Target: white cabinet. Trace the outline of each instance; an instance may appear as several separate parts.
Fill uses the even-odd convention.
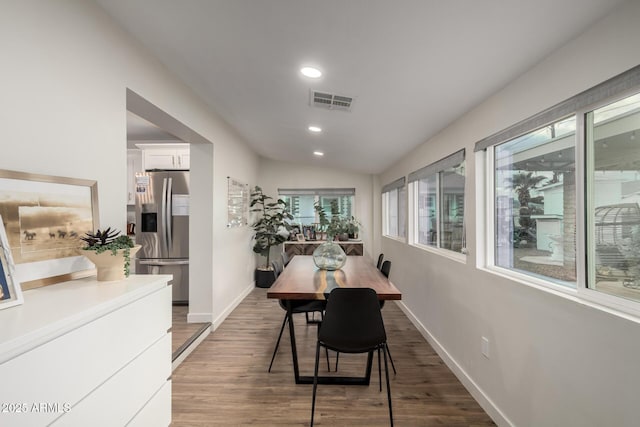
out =
[[[168,426],[171,421],[171,286],[166,285],[171,276],[140,275],[113,282],[96,282],[94,278],[80,279],[25,292],[23,305],[0,311],[0,377],[5,387],[0,386],[0,401],[7,409],[0,412],[0,426],[113,426],[136,425]]]
[[[171,170],[186,170],[190,169],[190,153],[189,144],[178,144],[165,145],[159,144],[147,145],[137,144],[142,148],[144,160],[144,170],[156,169]]]
[[[136,181],[135,177],[137,173],[142,173],[144,170],[143,166],[142,151],[138,149],[127,149],[127,204],[131,205],[135,204],[135,200],[136,188],[135,190]]]

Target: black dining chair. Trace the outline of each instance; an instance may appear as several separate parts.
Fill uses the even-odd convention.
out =
[[[391,261],[387,260],[382,263],[382,265],[380,269],[381,273],[386,277],[389,278],[391,266]],[[387,352],[395,375],[396,374],[397,374],[394,362],[387,344]],[[383,308],[385,304],[385,300],[380,300],[380,306],[381,310]]]
[[[290,303],[292,307],[292,314],[304,313],[306,317],[307,323],[313,323],[320,324],[322,321],[309,320],[309,313],[319,312],[321,320],[326,304],[326,300],[291,300]],[[287,302],[284,300],[278,300],[279,304],[284,311],[285,309],[285,314],[269,367],[268,372],[270,372],[276,356],[284,329],[288,321],[287,308]],[[279,262],[273,260],[272,265],[273,266],[276,279],[282,273],[282,268]],[[328,353],[327,356],[327,364],[329,364],[328,359]]]
[[[372,288],[336,288],[330,294],[327,303],[324,318],[319,328],[317,341],[312,398],[311,425],[313,427],[318,376],[320,352],[321,347],[343,353],[368,353],[371,358],[373,351],[378,351],[378,360],[380,391],[382,387],[380,352],[383,352],[390,422],[393,427],[392,405],[387,360],[386,334],[377,295]]]
[[[390,271],[391,265],[391,261],[388,260],[383,262],[381,268],[380,267],[381,272],[385,277],[389,278]],[[395,376],[397,373],[394,362],[387,344],[385,344],[387,347],[387,353]],[[339,352],[336,356],[335,370],[338,371],[339,356]],[[384,308],[385,300],[379,300],[380,309]],[[382,253],[379,258],[379,262],[383,255]]]
[[[282,258],[283,265],[286,269],[286,267],[289,263],[291,260],[291,258],[287,252],[282,252],[281,256]]]
[[[377,261],[377,266],[376,266],[378,270],[380,270],[383,262],[384,256],[383,252],[382,254],[381,252],[380,254]]]

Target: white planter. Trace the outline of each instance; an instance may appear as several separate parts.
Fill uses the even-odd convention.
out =
[[[97,281],[110,281],[121,280],[125,278],[124,265],[124,249],[119,249],[115,255],[109,250],[103,252],[98,254],[94,251],[88,250],[83,250],[82,254],[95,264],[97,271]],[[130,249],[130,259],[133,260],[135,254],[141,247],[141,245],[136,245]]]

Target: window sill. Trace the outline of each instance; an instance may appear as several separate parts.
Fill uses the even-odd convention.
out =
[[[467,260],[467,254],[460,253],[445,249],[431,247],[424,245],[414,243],[410,245],[421,250],[435,254],[461,263],[466,264]]]
[[[402,243],[406,243],[406,238],[397,236],[385,235],[383,235],[383,237]]]

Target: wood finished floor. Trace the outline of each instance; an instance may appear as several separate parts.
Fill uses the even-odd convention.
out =
[[[284,314],[277,301],[266,299],[266,289],[256,288],[230,315],[173,373],[172,410],[173,426],[309,426],[312,386],[294,384],[288,328],[284,333],[271,374],[267,370]],[[383,310],[390,348],[398,373],[395,377],[389,365],[395,426],[488,426],[494,423],[455,377],[395,303],[387,303]],[[318,386],[315,421],[316,426],[389,426],[386,390],[379,391],[376,359],[374,359],[371,386]],[[315,353],[316,326],[305,324],[304,315],[296,315],[295,323],[301,373],[312,375]],[[366,356],[341,354],[339,375],[363,375]],[[326,373],[326,359],[322,359],[320,367]],[[331,354],[331,362],[335,364],[335,354]]]
[[[188,306],[172,306],[172,353],[175,353],[177,349],[190,339],[198,330],[200,330],[203,324],[199,323],[187,323]]]

